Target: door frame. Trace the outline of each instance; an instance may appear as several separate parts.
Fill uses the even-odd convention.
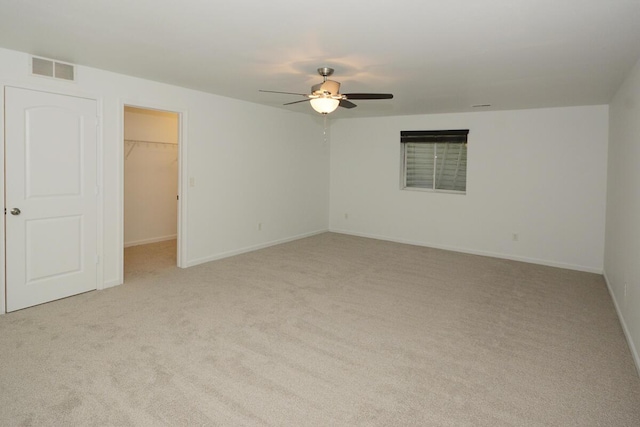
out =
[[[121,99],[119,103],[119,142],[117,150],[119,185],[119,210],[120,214],[118,240],[118,276],[119,284],[124,284],[124,155],[124,121],[125,107],[129,107],[173,113],[178,115],[178,176],[177,243],[177,256],[176,265],[180,268],[187,268],[187,190],[186,185],[188,181],[187,176],[187,111],[181,108],[141,101]]]
[[[89,99],[96,101],[97,128],[96,151],[97,162],[96,173],[97,183],[99,190],[97,197],[97,246],[96,251],[99,261],[96,273],[96,280],[97,290],[104,289],[104,171],[103,167],[104,159],[103,132],[103,97],[78,91],[53,89],[49,87],[27,84],[21,84],[0,83],[0,139],[0,196],[2,207],[6,212],[5,188],[6,184],[5,178],[5,152],[6,146],[5,123],[5,91],[8,86],[20,89],[49,93],[58,95]],[[6,314],[6,258],[5,254],[6,248],[6,218],[4,215],[0,231],[0,264],[1,268],[0,281],[0,315]]]

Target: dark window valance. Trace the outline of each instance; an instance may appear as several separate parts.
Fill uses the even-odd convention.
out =
[[[401,131],[401,143],[406,143],[410,142],[417,143],[438,143],[442,142],[459,143],[466,143],[469,130],[448,130],[426,131]]]

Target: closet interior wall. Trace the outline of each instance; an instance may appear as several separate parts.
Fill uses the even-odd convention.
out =
[[[177,235],[178,155],[178,114],[168,112],[130,107],[125,107],[124,122],[124,246],[126,247],[175,239]]]

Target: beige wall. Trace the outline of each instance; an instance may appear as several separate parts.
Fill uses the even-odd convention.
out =
[[[640,60],[635,66],[613,99],[610,106],[610,130],[609,137],[606,227],[605,262],[605,275],[617,308],[637,366],[640,372],[640,358],[638,354],[638,345],[640,345]]]
[[[332,127],[331,160],[331,207],[330,226],[332,230],[441,248],[601,273],[603,265],[608,117],[608,106],[579,107],[411,116],[341,120]],[[467,195],[462,195],[400,190],[400,130],[443,130],[447,129],[469,129],[468,148]],[[512,241],[513,232],[519,235],[518,241]]]

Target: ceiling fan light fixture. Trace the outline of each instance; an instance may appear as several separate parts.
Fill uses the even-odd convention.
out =
[[[325,115],[333,112],[339,107],[350,109],[357,107],[350,99],[359,100],[392,99],[394,94],[384,93],[355,93],[341,94],[339,91],[340,87],[340,83],[336,81],[328,80],[327,77],[333,74],[333,69],[326,67],[318,69],[318,73],[323,77],[323,82],[312,86],[310,94],[263,90],[259,90],[262,92],[276,93],[301,96],[306,99],[285,103],[285,106],[301,103],[309,100],[312,107],[316,112]]]
[[[340,101],[339,99],[335,99],[330,97],[317,97],[319,98],[314,98],[309,101],[313,109],[319,113],[323,114],[327,114],[332,112],[336,110],[339,105]]]

